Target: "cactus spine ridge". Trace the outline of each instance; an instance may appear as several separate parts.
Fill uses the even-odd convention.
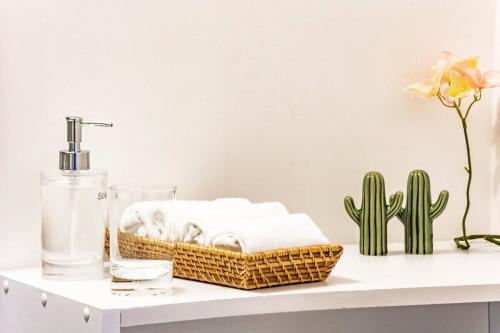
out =
[[[362,191],[362,201],[360,210],[357,208],[352,197],[346,197],[344,200],[344,205],[347,213],[360,228],[360,252],[365,255],[385,255],[387,252],[387,224],[390,219],[397,215],[400,210],[403,199],[403,192],[398,192],[391,197],[388,204],[386,203],[385,188],[385,184],[383,176],[377,172],[369,172],[364,176]]]
[[[405,252],[412,254],[431,254],[433,251],[433,221],[445,210],[449,196],[448,190],[441,191],[438,198],[432,205],[430,181],[428,174],[423,170],[414,170],[408,175],[407,187],[406,206],[400,209],[397,215],[398,219],[403,223],[405,231]]]

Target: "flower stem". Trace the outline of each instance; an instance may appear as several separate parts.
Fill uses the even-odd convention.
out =
[[[466,229],[466,219],[469,212],[470,206],[470,190],[472,178],[472,171],[471,154],[469,140],[468,136],[466,119],[463,117],[462,122],[466,146],[468,167],[467,166],[466,170],[468,174],[468,178],[466,192],[466,206],[462,221],[462,229],[465,245],[467,249],[471,246],[470,245],[466,237],[467,236]]]
[[[437,96],[441,103],[446,107],[455,109],[461,121],[464,135],[467,154],[467,167],[465,167],[468,177],[466,192],[466,206],[462,221],[462,236],[453,238],[457,248],[466,250],[470,248],[469,240],[480,239],[484,239],[484,240],[494,244],[500,246],[500,235],[488,234],[479,234],[467,236],[466,227],[466,221],[470,208],[470,190],[472,178],[472,171],[471,152],[467,128],[467,118],[473,105],[481,99],[482,93],[480,89],[475,92],[473,101],[469,105],[464,115],[460,109],[461,103],[461,99],[455,100],[452,105],[445,102],[440,92],[438,92]],[[464,245],[460,242],[466,243]]]
[[[455,108],[460,118],[463,129],[464,136],[465,140],[467,155],[467,162],[468,166],[465,169],[468,175],[468,178],[466,192],[466,206],[464,214],[462,220],[462,237],[456,238],[455,242],[458,248],[463,249],[469,249],[470,247],[468,240],[466,229],[466,221],[470,208],[470,190],[472,178],[472,170],[471,153],[469,139],[468,135],[466,117],[462,113],[458,105],[456,103]],[[464,241],[466,245],[459,243],[460,239]],[[467,114],[470,109],[469,107]]]
[[[460,236],[462,237],[453,238],[455,243],[458,248],[465,249],[464,245],[463,245],[459,242],[466,240],[483,239],[487,241],[496,245],[500,246],[500,235],[488,234],[474,234],[466,237]]]

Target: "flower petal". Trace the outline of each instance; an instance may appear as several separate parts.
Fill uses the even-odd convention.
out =
[[[476,89],[481,87],[483,77],[479,69],[470,67],[466,68],[460,69],[460,73],[462,77],[466,80],[471,87]]]
[[[407,94],[423,98],[428,97],[436,96],[437,92],[434,92],[434,90],[432,84],[419,83],[415,83],[407,87],[402,91],[406,93],[408,93]]]
[[[449,64],[457,61],[458,58],[456,57],[454,53],[448,51],[444,51],[443,53],[442,51],[441,59],[445,61],[445,62]]]
[[[482,80],[480,86],[480,88],[485,88],[500,87],[500,71],[488,71],[483,74]]]
[[[452,64],[457,67],[472,68],[477,68],[478,60],[478,56],[473,56],[471,57],[462,59],[454,63]]]
[[[431,82],[430,82],[434,97],[439,92],[441,84],[443,83],[443,79],[444,75],[445,74],[448,67],[448,63],[446,60],[442,59],[433,67],[433,73],[431,77]]]
[[[449,87],[444,94],[448,100],[455,100],[463,97],[472,91],[473,91],[473,88],[464,77],[457,72],[451,72],[449,79]]]

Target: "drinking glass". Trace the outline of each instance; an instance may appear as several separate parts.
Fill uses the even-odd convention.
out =
[[[174,200],[177,188],[173,186],[153,185],[112,185],[110,190],[110,272],[112,276],[111,287],[113,293],[121,295],[137,295],[166,294],[170,293],[173,275],[173,245],[167,246],[161,246],[161,251],[152,251],[150,245],[154,245],[159,240],[150,238],[140,232],[141,224],[131,229],[124,228],[123,216],[126,209],[132,205],[138,203],[135,207],[147,207],[149,202],[154,205],[161,205],[161,201]],[[145,213],[137,220],[143,223],[152,223],[150,214]],[[171,232],[173,237],[174,230],[170,229],[166,232]]]

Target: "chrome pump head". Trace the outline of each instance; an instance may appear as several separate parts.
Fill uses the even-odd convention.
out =
[[[70,116],[66,116],[67,126],[67,141],[69,145],[68,150],[61,150],[59,153],[59,169],[64,170],[88,170],[90,166],[89,151],[80,149],[80,145],[82,137],[82,126],[89,125],[89,126],[112,127],[113,123],[84,122],[82,117]]]

